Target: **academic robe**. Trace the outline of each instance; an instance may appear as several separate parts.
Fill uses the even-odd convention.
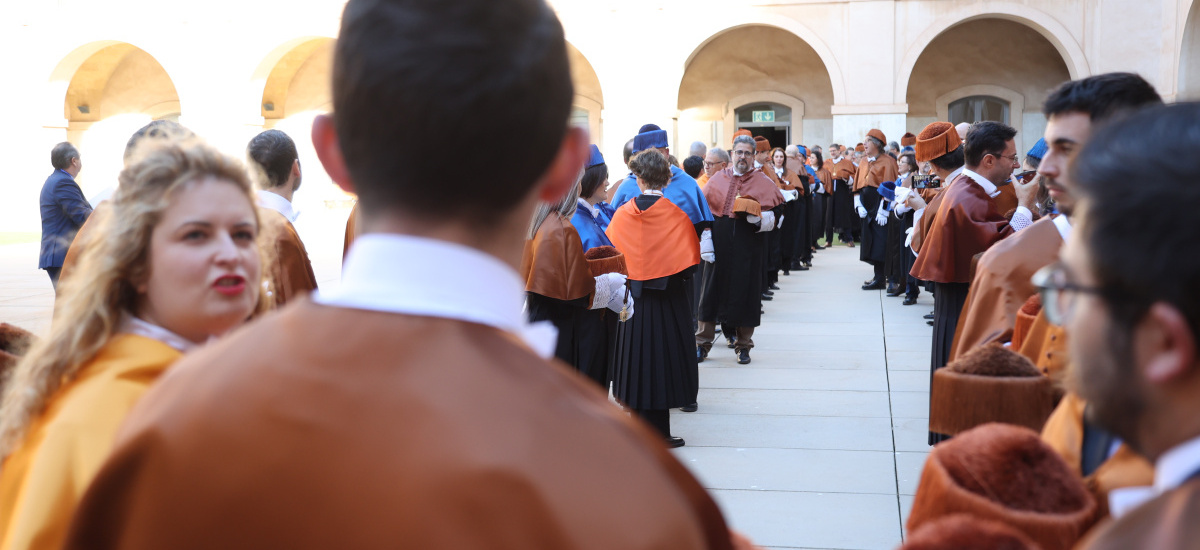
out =
[[[1200,522],[1195,521],[1200,515],[1200,478],[1193,477],[1182,485],[1160,495],[1128,512],[1118,520],[1100,523],[1075,547],[1082,550],[1121,550],[1134,549],[1177,550],[1194,549],[1200,539]]]
[[[628,202],[619,209],[609,228],[609,235],[615,246],[625,257],[636,314],[619,326],[613,381],[613,396],[635,410],[665,410],[695,403],[698,390],[698,369],[688,288],[700,259],[696,228],[685,213],[665,198],[652,195],[642,195]]]
[[[543,360],[510,333],[485,325],[452,319],[326,306],[302,300],[186,357],[153,390],[124,425],[115,450],[81,503],[66,548],[96,550],[285,548],[298,550],[340,548],[575,549],[731,548],[730,534],[718,507],[691,474],[665,449],[659,436],[609,402],[607,396],[557,362]]]
[[[1055,383],[1061,385],[1069,362],[1068,340],[1065,328],[1050,323],[1043,311],[1039,311],[1034,317],[1033,322],[1028,324],[1028,328],[1021,338],[1021,345],[1018,351],[1033,362],[1045,375],[1050,377]]]
[[[713,217],[705,200],[705,194],[695,180],[689,176],[680,168],[672,165],[670,168],[672,175],[671,179],[663,190],[664,196],[688,215],[693,224],[713,221]],[[609,199],[613,208],[619,208],[627,201],[641,195],[641,190],[637,185],[635,175],[629,174]]]
[[[768,240],[778,240],[778,262],[769,261],[768,268],[777,270],[783,267],[789,267],[793,261],[801,260],[805,257],[807,232],[808,216],[806,201],[808,193],[807,186],[796,172],[786,168],[781,178],[771,166],[764,166],[763,171],[781,191],[795,191],[799,194],[797,199],[783,204],[782,211],[785,218],[781,226],[769,234]],[[771,245],[772,252],[777,248]]]
[[[766,234],[757,226],[746,221],[746,216],[733,213],[733,202],[739,195],[758,201],[763,211],[775,210],[784,200],[775,184],[761,171],[754,170],[739,176],[728,168],[713,174],[704,192],[714,220],[712,228],[714,251],[716,258],[703,285],[697,318],[702,321],[711,322],[719,321],[732,327],[757,327],[760,323],[761,300]]]
[[[346,223],[343,252],[343,262],[354,239],[359,232],[358,221],[358,204],[356,201],[350,213]]]
[[[532,321],[550,321],[558,330],[555,356],[575,368],[601,386],[607,388],[609,373],[608,340],[603,311],[590,309],[596,282],[588,267],[581,240],[572,223],[556,212],[551,212],[539,228],[534,238],[526,243],[520,272],[526,282],[528,318]]]
[[[830,168],[832,183],[827,188],[831,194],[831,222],[834,232],[848,236],[854,224],[858,223],[858,218],[854,208],[849,180],[854,176],[856,168],[852,161],[843,157],[840,162],[830,164]]]
[[[700,177],[696,178],[696,181],[699,187],[702,189],[705,187],[709,179],[708,173],[701,173]]]
[[[182,356],[180,352],[154,339],[130,334],[117,334],[110,339],[93,358],[80,368],[76,376],[51,396],[43,412],[32,421],[20,445],[0,466],[0,549],[59,549],[66,537],[72,516],[86,489],[111,451],[119,428],[134,405],[169,366]]]
[[[1074,472],[1082,477],[1085,485],[1095,498],[1099,512],[1098,517],[1103,518],[1109,514],[1108,495],[1113,489],[1152,485],[1154,480],[1154,467],[1148,460],[1135,452],[1127,444],[1121,443],[1113,454],[1087,475],[1083,474],[1084,418],[1086,402],[1075,393],[1067,393],[1047,420],[1042,430],[1041,436],[1043,441],[1061,455],[1067,464]]]
[[[97,204],[91,213],[75,234],[72,242],[68,248],[60,270],[59,281],[65,281],[68,275],[72,272],[91,239],[93,239],[100,226],[104,225],[104,220],[111,210],[111,204],[108,200]]]
[[[259,208],[260,219],[271,240],[273,251],[272,263],[267,270],[275,305],[280,306],[300,296],[309,294],[319,287],[305,247],[293,225],[283,214],[268,208]]]
[[[605,233],[608,223],[603,217],[594,216],[590,209],[586,208],[581,205],[570,220],[581,239],[584,251],[601,246],[613,246]]]
[[[994,245],[985,252],[977,263],[967,299],[959,318],[949,358],[950,361],[981,345],[995,341],[1010,341],[1018,311],[1037,290],[1031,282],[1032,275],[1039,269],[1055,261],[1063,242],[1062,238],[1052,219],[1044,218]]]
[[[917,279],[942,283],[971,283],[970,271],[972,257],[985,251],[997,242],[1015,232],[1008,222],[998,211],[996,203],[979,184],[975,183],[964,173],[960,173],[945,191],[939,195],[935,223],[931,219],[912,272]]]
[[[889,155],[883,154],[870,162],[863,162],[858,166],[852,191],[858,195],[867,213],[866,217],[861,219],[862,229],[862,245],[860,249],[860,261],[872,264],[885,264],[887,253],[887,226],[880,225],[874,220],[882,201],[878,189],[880,184],[886,181],[895,181],[898,175],[898,166],[896,160]]]

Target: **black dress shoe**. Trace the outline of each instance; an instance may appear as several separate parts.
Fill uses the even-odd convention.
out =
[[[903,289],[897,285],[889,285],[887,289],[886,295],[890,297],[895,297],[903,294]]]
[[[775,283],[771,283],[769,286],[769,290],[778,290],[781,288]]]
[[[924,315],[923,318],[927,320],[932,320],[934,317],[934,315],[931,311],[931,313]]]
[[[887,284],[882,281],[871,281],[871,282],[862,286],[862,290],[881,290],[885,288]]]
[[[905,296],[904,302],[903,300],[902,305],[907,306],[913,305],[917,303],[917,296],[913,295]]]
[[[788,268],[783,268],[782,272],[784,276],[790,276],[790,269]]]
[[[697,347],[697,362],[702,363],[706,359],[708,355],[708,351],[701,347]]]
[[[680,412],[687,412],[689,413],[698,411],[698,403],[693,403],[679,408]]]
[[[751,361],[748,349],[743,349],[736,352],[738,356],[737,363],[740,364],[749,364]]]
[[[683,438],[677,437],[670,437],[663,440],[668,448],[677,448],[682,447],[686,444]]]
[[[765,293],[760,298],[764,301],[769,301],[773,300],[773,296]]]
[[[796,271],[805,271],[809,270],[809,267],[804,265],[800,265],[802,266],[795,268]]]
[[[765,295],[770,296],[774,296],[774,292],[771,290],[767,290],[762,293]]]
[[[731,349],[735,348],[736,344],[736,337],[732,337],[734,338],[727,338],[727,347]]]
[[[927,325],[928,325],[932,327],[934,324],[935,323],[931,320],[927,320]]]

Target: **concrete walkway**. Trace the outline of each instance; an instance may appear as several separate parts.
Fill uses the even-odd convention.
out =
[[[858,249],[837,247],[817,253],[812,270],[785,276],[756,333],[751,365],[739,366],[721,337],[708,360],[701,365],[698,413],[673,412],[672,431],[688,444],[675,452],[719,501],[731,525],[765,547],[783,548],[887,549],[901,544],[902,528],[927,453],[928,359],[932,331],[921,317],[932,310],[932,298],[924,293],[916,306],[902,307],[900,299],[858,289],[871,270],[858,261]],[[37,243],[0,246],[0,320],[44,334],[48,329],[54,296],[44,272],[36,269]],[[340,269],[340,221],[320,228],[300,227],[322,287],[336,286]]]
[[[904,524],[927,452],[928,366],[932,330],[921,317],[932,310],[932,297],[923,293],[917,305],[902,307],[902,298],[889,298],[881,291],[863,291],[859,288],[872,271],[858,260],[858,248],[837,247],[816,253],[812,270],[782,276],[774,301],[765,302],[766,315],[756,332],[750,365],[737,365],[732,350],[725,348],[722,337],[700,369],[699,411],[693,414],[672,411],[672,434],[685,438],[687,445],[675,452],[719,501],[733,527],[748,534],[756,543],[772,548],[892,549],[900,544]]]

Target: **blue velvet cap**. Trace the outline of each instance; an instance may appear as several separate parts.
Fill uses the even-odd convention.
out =
[[[661,130],[661,128],[654,124],[645,124],[640,128],[638,132],[639,134],[657,130]]]
[[[666,130],[656,129],[640,133],[634,139],[633,154],[636,154],[644,150],[654,148],[668,148],[668,138]]]
[[[604,158],[597,146],[593,143],[590,147],[590,155],[585,167],[586,168],[590,168],[597,165],[604,164],[605,162]]]
[[[808,151],[806,146],[797,144],[796,146],[799,151],[800,155],[803,157],[807,157],[808,155]]]
[[[1044,138],[1040,138],[1028,152],[1027,156],[1033,157],[1039,160],[1042,160],[1048,149],[1047,145],[1045,142]]]
[[[892,181],[887,181],[880,183],[878,190],[879,195],[884,199],[890,201],[895,201],[895,192],[896,184]]]

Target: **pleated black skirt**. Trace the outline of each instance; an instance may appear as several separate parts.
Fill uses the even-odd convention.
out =
[[[935,293],[934,330],[932,342],[930,379],[931,399],[932,403],[932,379],[934,371],[945,366],[950,354],[957,323],[968,294],[969,283],[935,283]],[[929,446],[950,438],[948,436],[929,431]]]
[[[557,358],[574,367],[585,376],[607,391],[611,375],[610,370],[615,347],[616,327],[616,315],[606,308],[591,310],[586,299],[566,302],[527,292],[527,312],[531,322],[550,321],[558,331],[555,354]]]
[[[659,290],[643,287],[639,293],[635,293],[635,314],[618,328],[617,345],[612,384],[614,396],[630,408],[642,410],[658,410],[676,408],[696,402],[698,389],[698,365],[687,286],[692,284],[690,277],[673,276],[668,278],[665,288]]]

